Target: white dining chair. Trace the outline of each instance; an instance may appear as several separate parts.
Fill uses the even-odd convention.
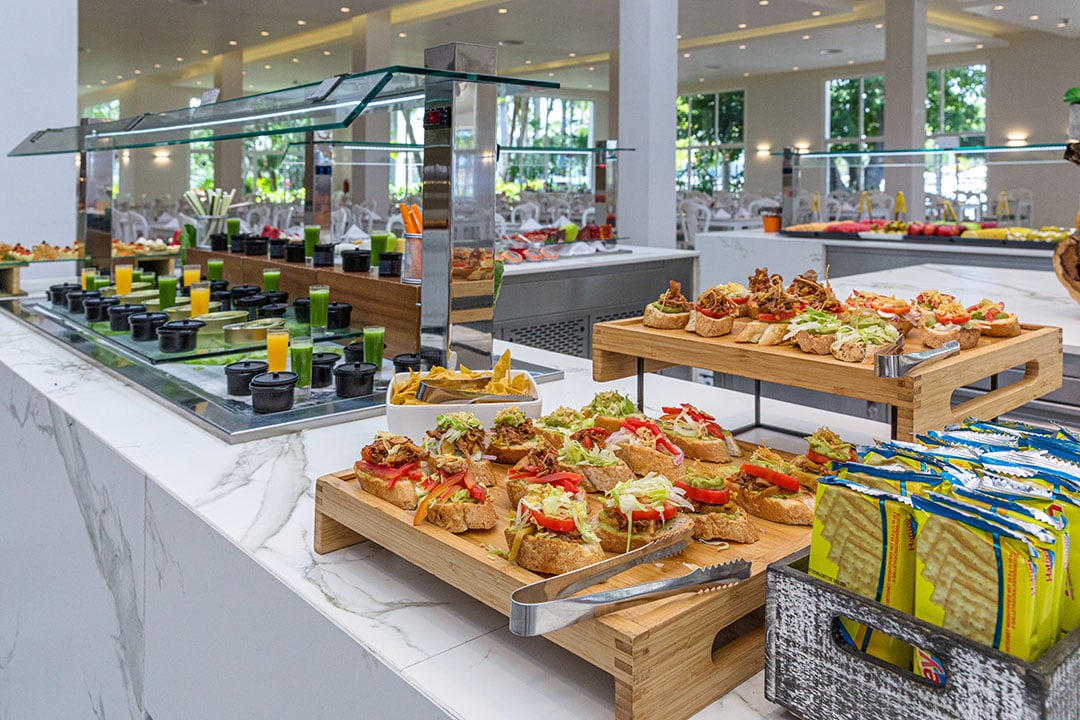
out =
[[[706,231],[711,218],[711,211],[707,205],[693,200],[684,200],[679,206],[681,211],[679,219],[684,245],[687,249],[695,249],[696,234]]]
[[[390,216],[386,224],[386,232],[393,232],[399,236],[403,236],[405,232],[405,228],[404,223],[400,214],[395,214]]]

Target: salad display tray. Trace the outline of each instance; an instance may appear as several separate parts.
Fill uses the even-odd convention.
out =
[[[976,347],[949,358],[916,367],[908,375],[897,378],[876,377],[873,364],[843,362],[832,357],[805,353],[792,345],[763,346],[733,341],[748,319],[738,318],[731,334],[709,339],[681,330],[667,330],[645,327],[641,317],[598,323],[593,330],[593,380],[604,382],[674,366],[694,367],[777,384],[804,388],[888,405],[893,408],[893,438],[910,440],[913,435],[970,417],[996,417],[1062,387],[1062,337],[1061,328],[1022,324],[1022,335],[1012,338],[981,337]],[[952,396],[957,389],[990,377],[992,390],[954,406]],[[1021,366],[1025,372],[1016,382],[996,388],[996,374]],[[907,337],[903,352],[910,353],[928,349],[912,334]]]
[[[765,569],[771,563],[809,546],[810,529],[752,519],[761,532],[760,541],[748,545],[731,542],[727,548],[693,541],[685,552],[658,563],[637,566],[616,577],[583,590],[587,593],[687,574],[691,569],[739,558],[752,562],[751,577],[739,584],[694,594],[688,593],[641,604],[555,631],[545,637],[615,677],[615,717],[621,720],[648,718],[686,719],[764,668],[764,635]],[[316,485],[314,549],[325,554],[369,539],[504,614],[509,616],[511,592],[545,577],[522,568],[490,551],[489,547],[506,549],[503,529],[512,513],[502,482],[508,467],[495,465],[497,487],[491,489],[499,518],[496,529],[455,535],[431,524],[412,525],[413,514],[363,491],[351,468],[318,478]],[[590,505],[596,509],[600,500],[590,495]]]

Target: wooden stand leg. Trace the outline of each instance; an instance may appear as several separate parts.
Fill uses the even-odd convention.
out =
[[[357,544],[367,539],[317,509],[315,513],[314,526],[314,538],[313,545],[316,552],[320,554],[324,554]]]
[[[0,268],[0,295],[13,296],[21,296],[26,294],[20,290],[20,266],[12,266]]]

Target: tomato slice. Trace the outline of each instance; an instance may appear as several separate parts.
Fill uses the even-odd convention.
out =
[[[718,312],[709,310],[705,310],[698,306],[696,308],[697,312],[708,317],[715,319],[720,319],[728,315],[730,311]]]
[[[655,445],[655,449],[662,448],[672,455],[676,465],[680,464],[684,457],[683,451],[668,438],[661,430],[655,421],[645,418],[628,417],[620,420],[620,424],[624,427],[634,432],[641,428],[646,428],[656,436]]]
[[[911,310],[911,306],[906,304],[896,305],[891,306],[880,302],[875,303],[871,303],[872,309],[888,314],[897,315],[903,315],[909,313]]]
[[[483,485],[475,481],[473,477],[466,472],[461,472],[460,475],[471,496],[482,503],[487,497],[487,490]]]
[[[806,454],[808,459],[818,464],[826,465],[832,462],[832,459],[826,456],[820,454],[812,450],[808,450]]]
[[[768,468],[747,463],[742,465],[740,469],[741,471],[758,478],[763,479],[783,489],[795,492],[799,491],[800,487],[798,480],[794,477]]]
[[[937,322],[944,324],[962,324],[970,321],[971,317],[970,313],[947,315],[935,311],[934,315]]]
[[[792,319],[796,314],[796,310],[789,310],[778,314],[770,313],[759,313],[755,319],[765,322],[782,322]]]
[[[530,509],[530,518],[541,527],[559,533],[568,533],[573,532],[576,528],[576,524],[573,518],[557,518],[546,515],[536,510]]]
[[[744,296],[729,296],[729,298],[733,303],[738,304],[746,304],[750,298],[749,294]]]
[[[629,518],[633,521],[646,520],[668,520],[676,515],[678,511],[678,507],[671,503],[666,503],[660,508],[632,511]],[[626,518],[627,515],[616,507],[613,510]]]
[[[726,487],[721,490],[717,490],[705,488],[698,488],[682,481],[675,481],[675,486],[684,490],[687,497],[692,500],[706,504],[721,506],[727,504],[730,498],[730,490]]]
[[[414,476],[414,471],[418,472],[419,462],[415,461],[398,466],[387,466],[371,463],[363,460],[359,460],[354,463],[355,468],[366,473],[387,481],[388,489],[392,489],[397,480],[401,479],[403,476],[407,476],[411,479],[420,479]]]

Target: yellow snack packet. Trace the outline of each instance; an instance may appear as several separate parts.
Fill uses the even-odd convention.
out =
[[[839,478],[870,488],[904,496],[912,495],[926,490],[942,489],[948,486],[947,477],[931,472],[921,472],[897,466],[878,466],[850,462],[837,465],[836,473]]]
[[[910,500],[886,490],[878,490],[836,477],[819,478],[808,568],[810,574],[905,613],[912,613],[914,602],[914,541]],[[841,618],[840,623],[844,639],[857,649],[904,668],[909,668],[912,650],[910,645],[852,620]]]

